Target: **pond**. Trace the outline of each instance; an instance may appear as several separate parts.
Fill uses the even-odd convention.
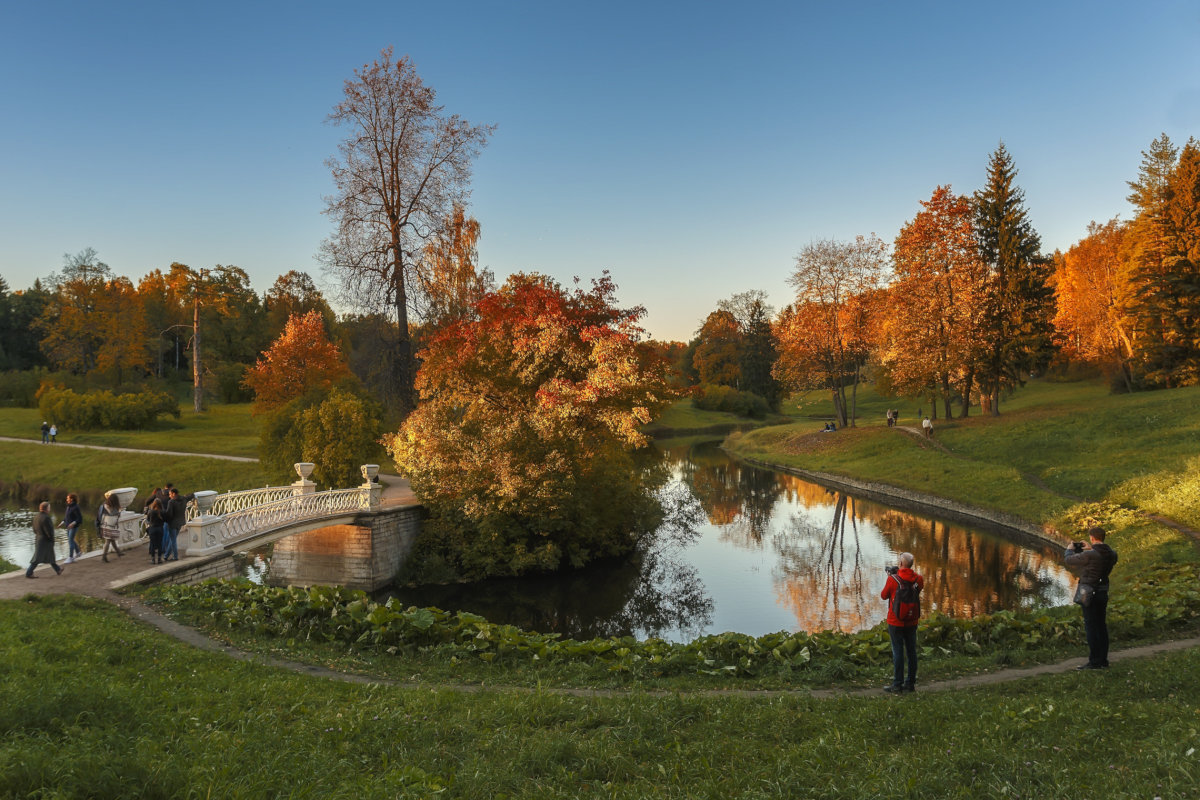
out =
[[[392,590],[402,603],[474,612],[494,621],[573,638],[618,635],[685,641],[704,634],[732,631],[756,635],[782,630],[859,630],[880,623],[887,610],[879,598],[886,567],[903,551],[915,554],[915,569],[926,578],[923,607],[961,618],[997,610],[1059,605],[1069,602],[1071,578],[1062,566],[1058,547],[1033,541],[1019,541],[984,530],[882,505],[794,477],[740,463],[711,443],[663,449],[672,477],[663,494],[673,519],[636,558],[548,577]],[[31,512],[8,510],[0,514],[0,556],[25,566],[32,551]],[[243,569],[252,580],[269,580],[270,548],[246,553]],[[60,530],[59,552],[65,556],[66,544]]]

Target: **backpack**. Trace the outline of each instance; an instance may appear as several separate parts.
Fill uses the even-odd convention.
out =
[[[897,588],[894,592],[891,599],[891,614],[904,625],[916,623],[920,616],[919,590],[915,582],[906,581],[897,575],[890,576],[897,582]]]

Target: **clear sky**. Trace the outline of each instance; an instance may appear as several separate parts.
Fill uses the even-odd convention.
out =
[[[1129,215],[1126,181],[1135,178],[1142,151],[1163,131],[1179,143],[1200,132],[1200,4],[1192,0],[1124,2],[897,3],[409,2],[13,2],[0,9],[0,274],[17,290],[60,268],[63,255],[91,246],[116,272],[135,278],[178,261],[197,267],[236,263],[260,292],[290,268],[324,279],[313,255],[332,228],[321,199],[333,189],[325,162],[345,132],[324,123],[346,79],[388,45],[409,56],[449,112],[499,128],[475,165],[471,211],[482,224],[481,261],[501,278],[514,271],[539,271],[565,281],[612,271],[622,304],[647,306],[646,326],[656,338],[688,339],[720,299],[752,288],[766,291],[776,308],[790,301],[787,281],[795,255],[808,241],[872,233],[890,242],[939,183],[968,194],[981,186],[988,156],[1002,139],[1017,164],[1034,225],[1050,251],[1081,239],[1089,221]]]

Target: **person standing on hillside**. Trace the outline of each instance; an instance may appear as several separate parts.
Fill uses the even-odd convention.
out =
[[[63,526],[66,530],[68,541],[68,556],[65,563],[69,564],[73,563],[77,554],[82,555],[82,550],[75,539],[83,520],[82,513],[78,505],[78,496],[71,492],[66,498],[66,505]]]
[[[933,426],[931,420],[926,416],[922,422],[922,427],[924,431],[926,438],[933,438]]]
[[[41,426],[42,444],[49,444],[49,433],[50,429],[49,424],[44,420]]]
[[[1079,575],[1075,602],[1081,605],[1089,654],[1088,662],[1076,669],[1085,670],[1103,669],[1108,667],[1109,634],[1107,629],[1106,614],[1109,596],[1109,576],[1118,559],[1116,551],[1105,543],[1106,531],[1099,526],[1088,529],[1089,543],[1076,542],[1067,548],[1064,554],[1064,564]]]
[[[188,502],[194,499],[194,494],[182,495],[171,484],[167,484],[169,496],[166,511],[166,524],[164,529],[163,560],[178,560],[177,538],[182,528],[186,523],[186,510]]]
[[[888,601],[887,621],[892,650],[894,674],[892,683],[884,687],[884,692],[895,693],[914,691],[917,671],[917,627],[920,616],[920,605],[919,596],[924,584],[922,576],[913,571],[914,555],[906,552],[898,557],[898,566],[886,568],[888,575],[880,598]],[[904,673],[907,661],[907,679]]]
[[[56,558],[54,550],[54,523],[49,513],[51,505],[47,502],[42,502],[33,523],[33,528],[35,535],[35,551],[31,562],[25,574],[26,578],[35,579],[34,570],[39,563],[46,563],[52,566],[56,574],[61,575],[64,569],[56,563]]]

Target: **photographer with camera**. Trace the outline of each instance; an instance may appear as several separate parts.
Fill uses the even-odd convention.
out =
[[[1088,662],[1076,669],[1082,670],[1104,669],[1109,666],[1108,658],[1109,640],[1106,619],[1109,591],[1109,576],[1118,559],[1116,551],[1105,543],[1106,531],[1099,526],[1088,529],[1089,543],[1075,542],[1064,552],[1064,562],[1067,567],[1078,574],[1079,581],[1074,601],[1081,606],[1089,652]]]
[[[899,555],[898,566],[885,567],[887,578],[880,597],[888,602],[887,623],[892,649],[894,673],[893,682],[883,688],[886,693],[914,692],[917,667],[916,634],[920,613],[919,595],[924,583],[923,578],[911,569],[915,558],[908,552]],[[905,663],[907,659],[907,679],[905,679]]]

